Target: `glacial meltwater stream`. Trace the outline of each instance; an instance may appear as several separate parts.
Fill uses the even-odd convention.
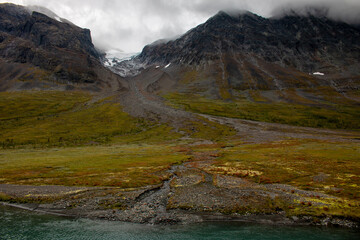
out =
[[[359,239],[360,233],[358,230],[339,228],[321,227],[277,226],[237,223],[223,223],[217,222],[186,225],[160,226],[156,226],[126,223],[84,219],[74,219],[47,215],[6,207],[0,205],[0,240],[4,239],[8,240],[13,239],[19,240],[26,239],[42,239],[46,240],[57,239],[66,239],[87,240],[94,239],[98,240],[129,239],[146,239],[150,240],[155,239],[179,239],[183,240],[190,239],[244,239],[248,240],[255,239],[304,239],[308,240],[337,239]]]

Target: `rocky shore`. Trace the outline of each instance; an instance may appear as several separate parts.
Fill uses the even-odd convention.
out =
[[[129,222],[151,224],[186,224],[207,221],[229,221],[254,222],[264,224],[287,225],[328,225],[355,228],[359,228],[359,219],[334,214],[331,210],[338,198],[317,192],[300,190],[289,185],[279,184],[258,184],[236,177],[221,175],[213,175],[195,168],[189,163],[173,167],[169,170],[171,177],[160,185],[146,187],[139,189],[124,189],[109,187],[77,187],[55,186],[37,186],[2,184],[0,190],[3,205],[39,212],[64,216]],[[324,208],[329,214],[321,212]]]

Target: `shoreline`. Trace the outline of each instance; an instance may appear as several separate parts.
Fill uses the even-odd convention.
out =
[[[360,228],[359,206],[334,196],[319,192],[304,190],[285,184],[262,184],[249,181],[244,178],[210,173],[193,167],[190,162],[172,166],[168,171],[169,178],[158,185],[151,185],[140,188],[125,189],[116,187],[90,187],[51,185],[26,185],[0,184],[0,203],[25,210],[60,216],[82,218],[149,224],[188,224],[209,221],[229,221],[248,222],[275,225],[311,225],[326,226],[331,225],[352,228]],[[208,161],[197,161],[197,165],[208,164]]]
[[[330,227],[338,227],[352,229],[359,229],[359,222],[344,218],[325,216],[319,221],[318,218],[315,222],[313,216],[300,216],[302,217],[294,216],[288,217],[285,212],[275,213],[277,214],[249,214],[243,215],[237,214],[227,215],[216,212],[198,212],[190,211],[186,212],[183,210],[172,210],[172,214],[176,215],[183,220],[178,222],[171,219],[163,219],[163,221],[150,223],[146,222],[126,221],[115,219],[115,214],[111,217],[110,215],[104,216],[102,211],[96,211],[84,213],[83,211],[79,210],[70,212],[66,209],[54,211],[54,210],[44,208],[39,204],[30,203],[26,204],[3,202],[1,200],[0,204],[4,207],[18,209],[31,212],[74,219],[87,219],[105,221],[115,221],[119,222],[156,225],[174,225],[179,224],[184,225],[197,223],[216,222],[233,222],[268,225],[281,226],[307,226]]]

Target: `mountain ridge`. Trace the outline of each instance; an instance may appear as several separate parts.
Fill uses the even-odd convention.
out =
[[[142,52],[130,60],[118,63],[111,67],[112,71],[128,76],[141,75],[143,69],[155,67],[160,71],[164,71],[173,76],[174,91],[195,93],[193,89],[199,89],[196,93],[204,94],[211,98],[228,98],[234,95],[236,90],[277,90],[306,88],[329,87],[342,94],[358,89],[360,84],[360,29],[347,23],[334,21],[328,18],[313,16],[285,16],[281,19],[271,18],[264,18],[250,12],[243,12],[237,14],[221,11],[204,23],[190,30],[180,37],[174,40],[156,42],[145,46]],[[197,78],[185,84],[180,84],[187,73],[196,71]]]
[[[106,78],[119,78],[101,64],[100,59],[101,55],[95,47],[92,42],[90,30],[81,28],[64,19],[58,18],[55,15],[51,17],[44,14],[19,5],[11,4],[0,4],[0,58],[7,64],[1,64],[0,68],[1,72],[7,73],[4,77],[0,77],[2,83],[1,90],[24,88],[43,88],[46,84],[56,88],[60,84],[68,84],[70,89],[76,88],[75,84],[86,84],[85,88],[100,91],[104,86]],[[43,7],[40,11],[44,12]]]
[[[148,59],[151,52],[151,47],[161,51],[158,46],[167,46],[172,43],[171,47],[182,48],[193,34],[206,34],[206,37],[221,37],[210,33],[214,29],[219,36],[221,33],[226,34],[221,36],[229,41],[222,41],[222,48],[226,50],[239,44],[244,45],[250,44],[250,50],[256,50],[253,46],[257,43],[262,43],[273,44],[277,43],[284,44],[291,39],[293,44],[288,48],[295,47],[300,44],[300,40],[306,41],[310,37],[321,37],[321,34],[328,34],[326,37],[330,38],[330,34],[320,28],[321,25],[333,25],[333,27],[344,28],[343,33],[350,37],[351,43],[355,43],[357,54],[359,54],[359,46],[354,39],[359,39],[360,35],[357,28],[345,23],[337,22],[331,20],[327,18],[318,18],[314,16],[305,17],[299,16],[284,16],[281,20],[272,18],[265,18],[249,12],[243,12],[237,15],[227,13],[222,11],[212,17],[204,23],[190,30],[179,38],[175,40],[171,40],[166,43],[145,46],[139,57],[142,61],[154,62],[158,61],[157,56]],[[309,32],[307,36],[300,36],[295,34],[295,42],[293,34],[299,26],[290,26],[293,24],[302,24],[303,27],[314,27],[317,29]],[[165,54],[164,63],[175,60],[165,57],[169,57]],[[200,40],[206,40],[202,44],[208,44],[209,40],[207,40],[202,35]],[[227,30],[235,30],[235,35],[231,35]],[[185,61],[191,64],[192,60],[197,63],[197,59]],[[251,34],[255,34],[253,30],[255,30],[259,33],[251,37]],[[285,29],[289,31],[289,35],[284,33]],[[231,40],[236,40],[236,42],[228,40],[227,37],[231,37]],[[246,45],[241,49],[246,51]],[[349,33],[344,31],[349,29]],[[211,46],[214,51],[215,46]],[[334,35],[339,34],[337,31]],[[292,39],[288,37],[292,35]],[[274,39],[276,37],[281,39]],[[223,27],[220,29],[217,27]]]

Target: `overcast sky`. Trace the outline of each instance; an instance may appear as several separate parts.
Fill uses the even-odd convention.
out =
[[[334,18],[347,20],[352,22],[356,21],[360,21],[360,0],[13,0],[1,1],[0,2],[11,2],[23,5],[38,5],[43,6],[51,10],[61,17],[69,20],[79,26],[90,29],[94,43],[98,47],[105,50],[110,49],[120,49],[126,52],[139,52],[145,45],[162,38],[172,38],[181,34],[205,21],[220,10],[228,10],[243,9],[251,11],[265,17],[270,17],[276,9],[293,7],[294,3],[298,6],[309,4],[318,4],[325,5],[330,8],[329,14]]]

